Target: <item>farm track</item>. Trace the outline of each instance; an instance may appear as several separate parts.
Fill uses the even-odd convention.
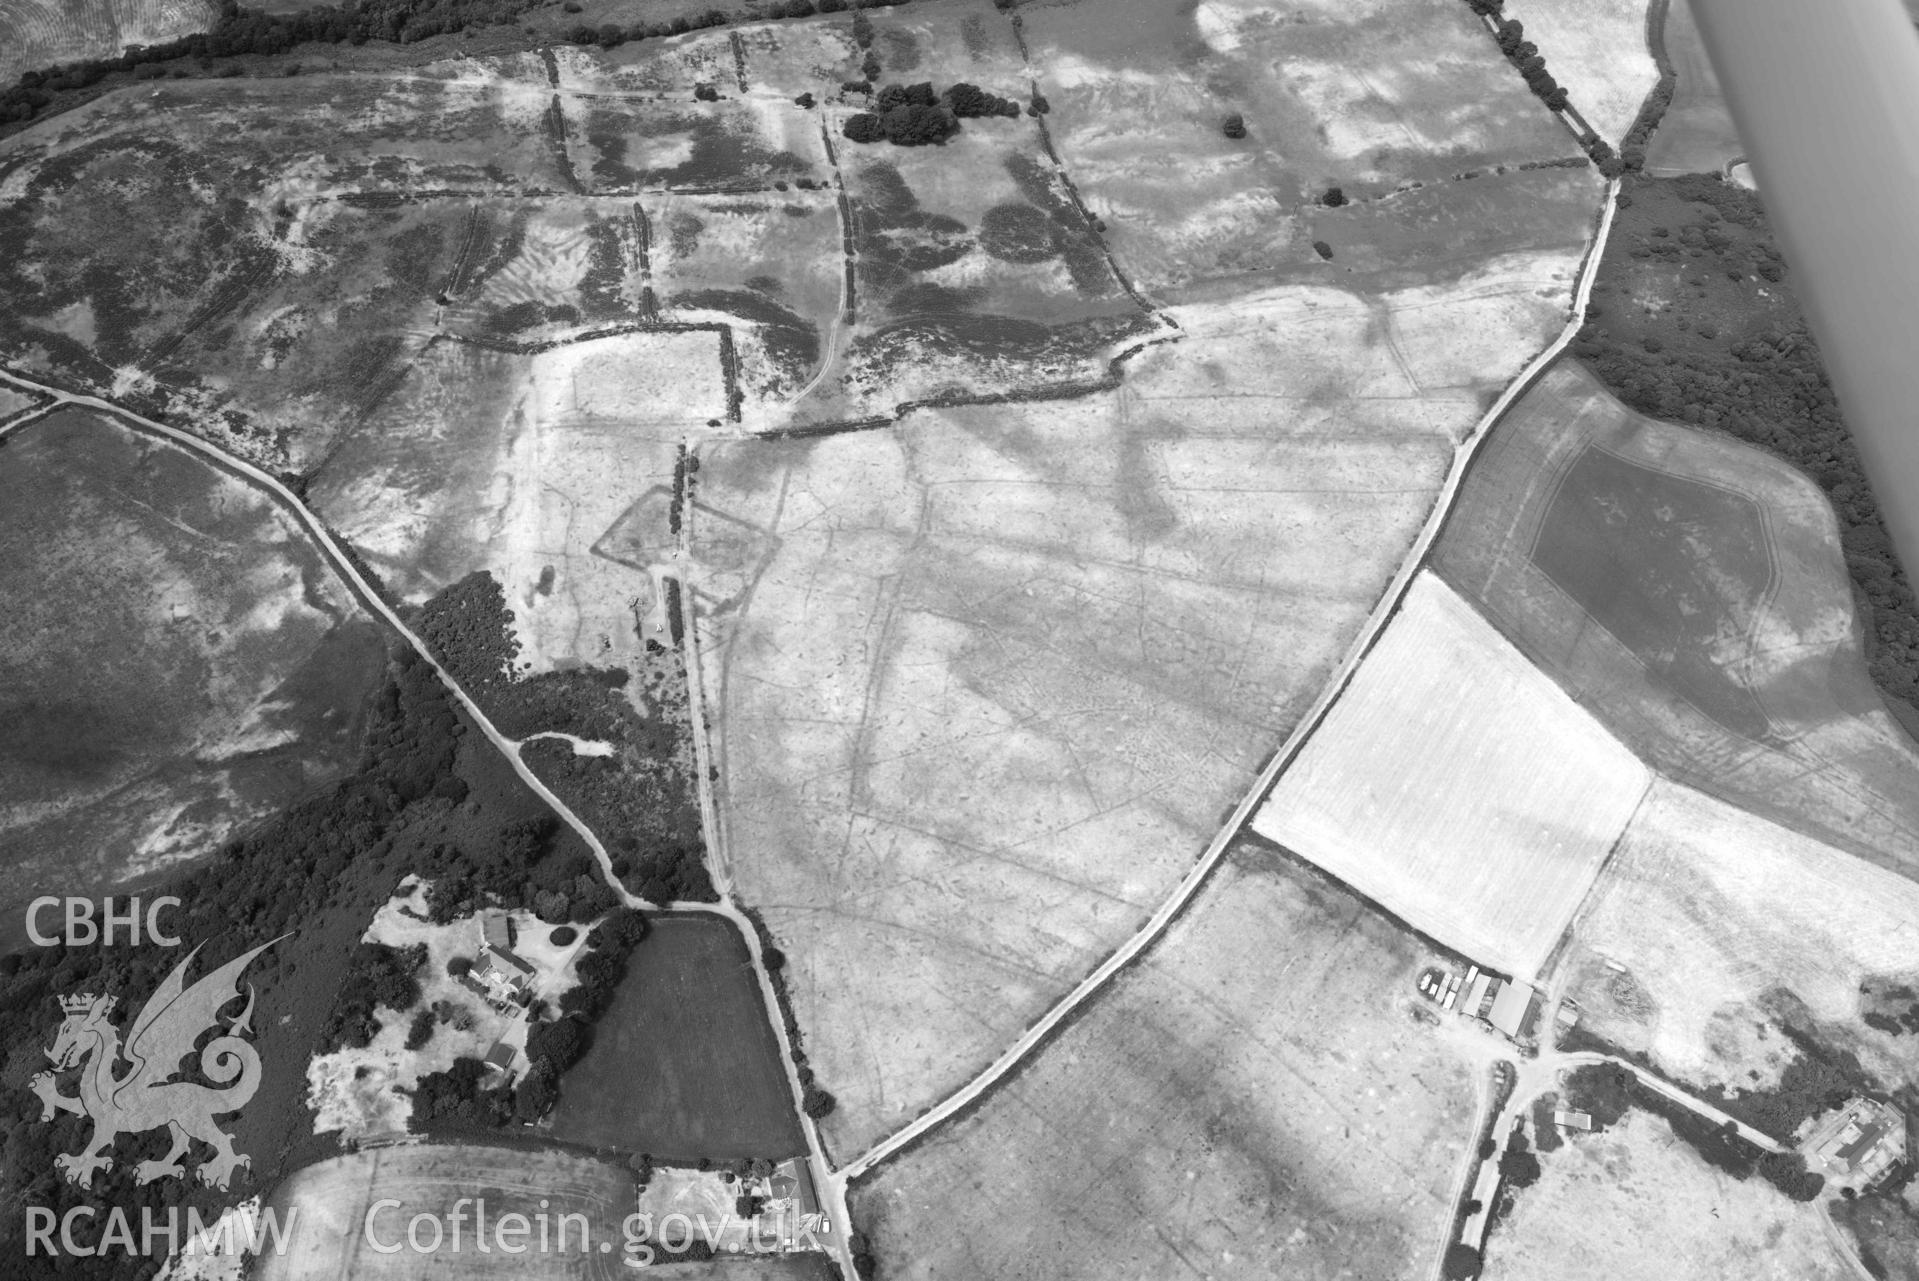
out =
[[[1154,944],[1197,894],[1277,780],[1319,726],[1393,616],[1424,563],[1459,492],[1468,466],[1499,420],[1570,343],[1580,329],[1614,215],[1620,183],[1609,182],[1595,233],[1585,255],[1568,320],[1560,334],[1507,386],[1456,451],[1447,479],[1417,539],[1343,660],[1304,717],[1271,758],[1192,869],[1141,929],[1029,1028],[1025,1034],[962,1089],[834,1172],[830,1193],[835,1212],[844,1219],[848,1186],[877,1166],[908,1149],[946,1121],[978,1104],[991,1090],[1014,1073],[1123,970]]]
[[[0,366],[0,382],[48,401],[0,425],[0,444],[11,433],[62,408],[79,408],[105,415],[128,429],[187,448],[222,470],[262,490],[293,517],[362,606],[404,640],[429,667],[525,785],[586,842],[600,866],[603,878],[624,905],[633,908],[707,913],[725,918],[743,935],[760,989],[765,1013],[777,1039],[792,1101],[806,1135],[815,1183],[822,1191],[832,1185],[816,1128],[800,1107],[802,1095],[784,1022],[756,930],[726,890],[718,903],[680,902],[656,905],[629,892],[614,874],[607,850],[588,825],[531,770],[520,754],[518,742],[505,736],[388,602],[361,573],[328,528],[306,504],[274,475],[194,434],[138,415],[97,396],[72,393],[24,377]],[[703,823],[709,843],[715,834],[701,710],[692,699]],[[846,1236],[843,1209],[832,1206],[839,1228],[827,1235],[843,1276],[855,1276]],[[685,638],[690,680],[696,680],[697,662],[693,636]],[[681,592],[683,607],[691,621],[690,593]]]

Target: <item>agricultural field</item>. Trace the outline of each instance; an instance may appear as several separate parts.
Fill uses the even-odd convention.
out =
[[[1249,280],[1312,278],[1327,274],[1306,224],[1329,187],[1361,203],[1486,172],[1579,155],[1575,141],[1507,67],[1483,27],[1463,3],[1311,4],[1280,12],[1251,0],[1224,0],[1191,8],[1134,0],[1078,0],[1023,9],[1021,41],[1052,111],[1043,119],[1057,154],[1090,212],[1106,224],[1105,236],[1122,273],[1148,295],[1174,300],[1204,292],[1229,292]],[[1230,112],[1244,115],[1245,138],[1225,138],[1221,123]],[[1416,264],[1417,245],[1401,261]],[[1512,206],[1503,216],[1526,218]]]
[[[712,712],[725,855],[742,898],[760,908],[791,962],[786,974],[814,1066],[840,1106],[823,1124],[835,1151],[848,1158],[963,1082],[1134,929],[1183,874],[1341,659],[1425,520],[1459,443],[1502,383],[1562,323],[1580,238],[1553,253],[1512,254],[1458,279],[1373,296],[1327,288],[1276,288],[1231,302],[1181,308],[1182,342],[1142,352],[1118,389],[1065,404],[919,409],[889,431],[703,446],[688,518],[706,705]]]
[[[1904,1016],[1919,1005],[1919,890],[1913,882],[1689,788],[1661,780],[1629,828],[1572,937],[1560,971],[1566,992],[1581,1006],[1581,1029],[1629,1051],[1644,1052],[1661,1071],[1698,1085],[1732,1093],[1773,1088],[1799,1053],[1794,1035],[1812,1037],[1830,1055],[1854,1054],[1866,1073],[1890,1091],[1919,1078],[1919,1040],[1911,1035]]]
[[[1538,975],[1652,781],[1643,766],[1587,713],[1542,675],[1462,598],[1429,573],[1420,574],[1383,636],[1253,819],[1252,829],[1327,870],[1399,918],[1477,962],[1528,979]]]
[[[99,894],[211,851],[231,832],[348,773],[358,758],[369,697],[382,681],[386,641],[287,514],[255,489],[188,452],[84,411],[64,410],[7,435],[0,453],[0,592],[9,603],[0,620],[0,834],[7,874],[0,890],[0,945],[24,944],[22,905],[40,893]]]
[[[1758,1177],[1737,1182],[1707,1164],[1658,1117],[1634,1109],[1604,1132],[1578,1136],[1542,1158],[1540,1182],[1521,1191],[1509,1216],[1496,1225],[1486,1245],[1483,1281],[1662,1281],[1679,1275],[1695,1281],[1847,1281],[1853,1274],[1826,1237],[1815,1206],[1792,1202]]]
[[[742,414],[750,427],[785,422],[791,404],[803,398],[833,355],[830,347],[841,320],[844,261],[840,220],[834,198],[824,191],[774,190],[742,195],[656,195],[645,200],[652,235],[643,283],[664,322],[727,325],[732,329]]]
[[[560,1102],[552,1117],[552,1135],[569,1143],[674,1161],[752,1157],[782,1159],[806,1150],[777,1040],[743,939],[728,919],[710,914],[655,915],[649,935],[631,954],[626,977],[608,1010],[595,1023],[591,1048],[562,1078]]]
[[[435,322],[434,291],[487,264],[457,259],[462,249],[500,250],[505,234],[476,246],[472,215],[465,208],[405,209],[406,198],[428,191],[480,198],[564,185],[544,125],[546,90],[471,63],[454,76],[311,76],[288,80],[170,81],[113,94],[8,139],[11,199],[0,210],[0,291],[34,301],[0,316],[0,355],[17,367],[115,396],[132,407],[169,413],[258,462],[303,471],[402,372]]]
[[[1750,445],[1638,415],[1613,399],[1581,365],[1563,360],[1520,400],[1475,462],[1433,560],[1438,574],[1476,604],[1513,643],[1654,768],[1674,778],[1910,876],[1919,828],[1919,754],[1879,697],[1866,671],[1862,626],[1847,579],[1846,552],[1824,494],[1809,478]]]
[[[1111,348],[1156,328],[1110,267],[1098,237],[1043,151],[1032,119],[977,120],[939,149],[842,146],[841,157],[853,219],[859,324],[850,339],[844,376],[853,409],[919,399],[956,385],[987,394],[1029,380],[1085,384],[1100,380]]]
[[[1648,44],[1648,6],[1667,0],[1514,0],[1503,8],[1504,15],[1523,24],[1525,38],[1536,44],[1552,76],[1567,92],[1571,106],[1593,130],[1617,149],[1659,79],[1659,70]]]
[[[634,1205],[634,1178],[624,1167],[574,1154],[523,1147],[462,1145],[394,1147],[336,1157],[301,1169],[279,1186],[265,1204],[282,1219],[295,1213],[290,1242],[284,1252],[267,1250],[253,1264],[260,1281],[332,1281],[344,1275],[367,1281],[391,1278],[395,1281],[490,1281],[494,1278],[563,1278],[602,1281],[628,1275],[622,1226]],[[417,1215],[431,1216],[445,1233],[437,1251],[404,1248],[409,1221]],[[493,1234],[502,1217],[517,1213],[527,1218],[532,1232],[517,1241],[523,1253],[504,1253]],[[485,1197],[489,1239],[484,1252],[475,1242],[475,1200]],[[370,1212],[375,1215],[373,1234],[383,1246],[399,1241],[402,1249],[389,1253],[374,1249],[364,1229]],[[457,1207],[466,1216],[457,1249],[452,1238],[452,1215]],[[542,1216],[552,1230],[549,1248],[542,1250],[539,1229]],[[571,1216],[564,1236],[559,1232],[562,1214]],[[422,1227],[419,1240],[432,1241],[431,1228]],[[382,1200],[398,1201],[398,1206],[374,1207]]]
[[[1453,1216],[1452,1186],[1474,1136],[1475,1074],[1441,1036],[1413,981],[1432,953],[1344,890],[1268,848],[1241,843],[1185,915],[1079,1018],[971,1111],[854,1186],[851,1209],[888,1278],[1031,1275],[1069,1279],[1141,1276],[1426,1278],[1432,1275]]]
[[[211,0],[3,0],[0,4],[0,87],[11,86],[23,72],[70,62],[115,56],[128,46],[159,44],[211,28],[219,7]]]
[[[1676,75],[1673,97],[1650,141],[1645,164],[1646,173],[1663,178],[1690,173],[1718,173],[1745,154],[1688,0],[1670,0],[1664,24],[1664,49]]]
[[[537,672],[580,664],[643,666],[647,657],[635,623],[656,604],[656,570],[672,552],[668,510],[680,440],[725,410],[714,333],[627,332],[523,354],[452,342],[436,344],[367,423],[342,441],[316,470],[306,493],[315,510],[360,550],[400,598],[419,602],[476,569],[490,570],[505,589],[524,659]]]

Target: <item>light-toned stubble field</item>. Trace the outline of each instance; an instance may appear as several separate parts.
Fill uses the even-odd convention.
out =
[[[1324,868],[1411,925],[1485,965],[1528,979],[1539,973],[1651,782],[1649,772],[1587,712],[1574,703],[1443,582],[1423,572],[1354,678],[1252,821],[1254,830]]]

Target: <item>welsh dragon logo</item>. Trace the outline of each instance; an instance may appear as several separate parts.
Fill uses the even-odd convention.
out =
[[[90,1189],[94,1173],[112,1168],[111,1151],[120,1135],[167,1128],[173,1145],[163,1159],[140,1162],[136,1168],[137,1183],[185,1176],[182,1159],[194,1139],[212,1148],[213,1156],[197,1165],[199,1181],[224,1191],[237,1167],[250,1167],[250,1158],[234,1150],[231,1138],[212,1118],[240,1110],[256,1093],[262,1072],[257,1050],[243,1038],[252,1035],[253,989],[249,983],[244,1010],[199,1051],[199,1071],[218,1087],[174,1079],[202,1034],[221,1025],[220,1011],[239,997],[238,977],[272,941],[240,956],[188,987],[184,976],[199,950],[198,946],[164,979],[128,1028],[125,1045],[110,1019],[118,998],[85,993],[60,997],[64,1020],[47,1055],[54,1069],[36,1074],[30,1086],[43,1102],[43,1123],[62,1110],[92,1119],[92,1138],[80,1152],[56,1157],[55,1164],[69,1182]],[[76,1097],[60,1093],[56,1074],[83,1064]],[[123,1075],[114,1074],[122,1059],[130,1066]]]

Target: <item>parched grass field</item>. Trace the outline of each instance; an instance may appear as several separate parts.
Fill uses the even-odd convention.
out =
[[[1637,415],[1609,395],[1582,366],[1563,360],[1518,402],[1474,464],[1434,556],[1435,571],[1483,609],[1523,652],[1660,772],[1897,870],[1912,870],[1919,841],[1919,754],[1881,702],[1865,670],[1863,636],[1831,507],[1811,479],[1745,443]]]
[[[0,648],[0,945],[24,945],[23,904],[39,894],[96,894],[214,849],[227,834],[353,769],[368,700],[384,672],[385,640],[282,510],[256,490],[187,452],[83,411],[65,410],[12,433],[0,456]]]
[[[1648,174],[1663,177],[1692,173],[1717,173],[1745,152],[1703,42],[1689,0],[1670,0],[1664,31],[1664,46],[1676,74],[1673,98],[1649,144],[1645,168]]]
[[[711,914],[653,916],[651,933],[631,955],[626,976],[613,1002],[594,1026],[591,1049],[562,1077],[560,1102],[552,1117],[552,1135],[566,1142],[677,1161],[753,1157],[781,1159],[807,1151],[784,1066],[744,940],[729,921]]]
[[[1528,979],[1539,973],[1652,781],[1644,766],[1442,582],[1423,572],[1346,689],[1253,819],[1252,829],[1315,863],[1410,924],[1478,962]]]
[[[1563,965],[1567,993],[1580,1003],[1582,1028],[1628,1050],[1645,1051],[1662,1071],[1702,1085],[1735,1091],[1770,1086],[1796,1053],[1780,1022],[1785,1014],[1835,1052],[1852,1051],[1867,1071],[1891,1090],[1919,1075],[1919,1038],[1877,1030],[1864,1022],[1868,989],[1888,989],[1919,982],[1919,885],[1687,787],[1660,781],[1630,827],[1574,934]],[[1901,1015],[1900,1003],[1890,1003],[1881,1014]]]
[[[690,516],[706,705],[712,711],[727,856],[742,897],[760,908],[791,959],[787,979],[815,1068],[840,1105],[824,1126],[836,1154],[848,1158],[961,1084],[1136,927],[1185,872],[1341,658],[1424,522],[1460,441],[1496,388],[1561,324],[1578,242],[1550,254],[1511,255],[1462,280],[1380,295],[1286,287],[1179,311],[1184,340],[1140,354],[1118,390],[1067,403],[916,411],[893,430],[704,447]]]
[[[827,1281],[834,1273],[824,1256],[755,1254],[681,1263],[640,1233],[632,1173],[615,1163],[529,1146],[428,1145],[375,1150],[325,1160],[294,1173],[268,1199],[267,1208],[295,1218],[289,1249],[261,1253],[249,1275],[267,1281],[607,1281],[636,1275],[723,1281]],[[408,1223],[416,1215],[429,1216],[442,1230],[442,1244],[431,1252],[407,1245]],[[497,1235],[502,1218],[523,1215],[529,1229],[523,1237]],[[475,1245],[476,1204],[485,1200],[487,1249]],[[374,1249],[365,1232],[370,1212],[378,1245],[402,1247],[393,1253]],[[465,1214],[455,1249],[452,1214]],[[433,1227],[424,1225],[417,1231],[422,1242],[433,1241]],[[375,1206],[381,1200],[398,1201],[398,1206]],[[501,1240],[519,1252],[501,1250]]]
[[[1526,39],[1535,43],[1551,74],[1566,91],[1571,105],[1599,135],[1618,147],[1659,78],[1658,68],[1647,42],[1647,9],[1655,0],[1515,0],[1503,8],[1504,16],[1522,22]],[[1683,0],[1674,0],[1673,10],[1680,8]]]
[[[1045,119],[1059,154],[1092,211],[1108,225],[1107,239],[1122,268],[1146,291],[1173,297],[1210,282],[1223,289],[1245,274],[1322,272],[1305,224],[1326,189],[1338,185],[1350,201],[1380,198],[1412,185],[1444,184],[1474,172],[1577,155],[1573,138],[1526,90],[1465,4],[1407,3],[1401,0],[1293,6],[1283,11],[1248,0],[1223,0],[1187,8],[1136,0],[1081,0],[1026,7],[1021,30],[1032,67],[1053,110]],[[1229,113],[1244,114],[1246,138],[1224,138],[1221,123]],[[1416,266],[1416,245],[1401,260]]]
[[[260,1281],[377,1281],[381,1278],[409,1281],[490,1281],[494,1278],[561,1278],[605,1281],[634,1274],[625,1265],[623,1222],[635,1209],[632,1173],[611,1162],[524,1146],[505,1147],[420,1145],[368,1151],[322,1161],[294,1173],[267,1198],[266,1208],[294,1217],[290,1244],[283,1254],[268,1249],[253,1264]],[[431,1216],[444,1235],[437,1251],[407,1249],[405,1232],[415,1215]],[[507,1241],[525,1248],[517,1254],[499,1250],[494,1230],[502,1216],[517,1213],[529,1220],[530,1235]],[[485,1252],[475,1243],[474,1200],[484,1197],[489,1221]],[[461,1198],[469,1199],[457,1250],[451,1237],[453,1212]],[[585,1249],[578,1220],[571,1222],[563,1238],[558,1230],[561,1215],[585,1216]],[[391,1253],[376,1250],[365,1232],[370,1213],[377,1243],[403,1247]],[[540,1247],[539,1216],[544,1215],[551,1232],[546,1250]],[[431,1226],[418,1230],[422,1243],[432,1241]],[[400,1205],[374,1208],[383,1199]]]
[[[0,86],[11,86],[23,72],[64,63],[117,56],[126,46],[159,44],[211,28],[219,7],[210,0],[0,0]]]
[[[666,502],[649,500],[670,493],[680,439],[726,411],[713,332],[639,332],[569,343],[529,356],[455,343],[438,343],[380,410],[330,455],[309,487],[310,501],[328,521],[366,554],[398,594],[420,600],[475,569],[489,569],[502,582],[525,654],[537,672],[570,663],[643,666],[646,654],[636,624],[654,603],[653,560],[670,546]]]
[[[840,159],[853,219],[857,316],[842,376],[847,417],[958,389],[986,395],[1024,384],[1083,384],[1100,380],[1113,350],[1155,327],[1113,271],[1093,227],[1073,203],[1064,180],[1043,151],[1035,122],[1022,118],[969,121],[961,134],[937,149],[841,144]]]
[[[643,288],[652,288],[662,319],[672,322],[719,323],[732,327],[744,413],[748,426],[777,425],[787,420],[788,404],[805,389],[829,357],[829,344],[841,319],[844,266],[842,229],[835,198],[829,191],[792,188],[735,195],[651,194],[644,203],[651,236]]]
[[[1692,1281],[1844,1281],[1854,1275],[1823,1233],[1815,1206],[1790,1201],[1762,1179],[1734,1180],[1708,1165],[1659,1118],[1634,1110],[1602,1133],[1576,1136],[1541,1159],[1540,1182],[1519,1192],[1512,1214],[1495,1227],[1485,1250],[1484,1281],[1663,1281],[1680,1276]]]
[[[1233,850],[1184,917],[1061,1034],[968,1114],[879,1169],[852,1189],[852,1212],[887,1277],[1028,1276],[1069,1279],[1138,1276],[1428,1278],[1452,1222],[1452,1185],[1474,1135],[1475,1087],[1470,1068],[1449,1047],[1413,982],[1431,954],[1404,932],[1307,868],[1256,845]]]

